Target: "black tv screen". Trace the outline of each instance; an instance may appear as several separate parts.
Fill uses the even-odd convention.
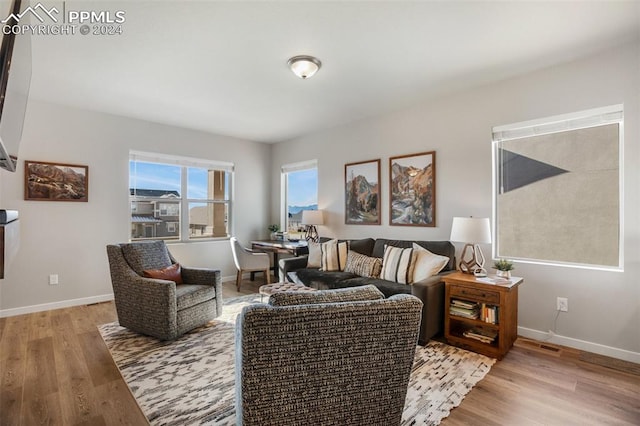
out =
[[[7,22],[2,24],[0,51],[0,167],[13,172],[16,168],[19,147],[22,135],[31,77],[31,37],[29,32],[19,31],[19,27],[14,27],[17,22],[11,17]],[[15,0],[6,8],[7,2],[2,2],[3,7],[0,13],[0,20],[4,20],[12,15],[18,16],[23,7],[29,7],[29,1]],[[26,24],[27,14],[20,19],[20,25]]]

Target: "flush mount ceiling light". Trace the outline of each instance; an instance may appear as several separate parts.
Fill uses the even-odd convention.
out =
[[[303,79],[306,79],[311,77],[318,71],[321,66],[321,62],[316,58],[311,56],[305,55],[298,55],[300,56],[295,56],[289,59],[287,63],[290,68],[294,74]]]

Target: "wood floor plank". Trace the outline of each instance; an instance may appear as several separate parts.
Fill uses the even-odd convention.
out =
[[[96,399],[92,379],[84,358],[82,347],[78,337],[73,331],[71,318],[68,312],[57,316],[52,326],[54,330],[53,338],[56,355],[56,363],[62,415],[66,424],[78,424],[100,415],[99,409],[96,405]]]
[[[128,425],[135,426],[148,425],[149,423],[140,410],[135,400],[123,380],[112,381],[96,387],[97,396],[102,415],[107,425]]]
[[[36,340],[47,337],[51,337],[52,330],[50,325],[52,324],[50,320],[52,311],[43,311],[45,312],[40,312],[29,315],[29,333],[28,340],[31,341]]]
[[[21,414],[23,419],[22,424],[30,425],[49,424],[63,424],[59,399],[54,350],[52,337],[44,337],[27,342],[27,350],[26,367]]]
[[[0,319],[0,342],[2,339],[2,335],[3,337],[5,327],[7,320],[7,318],[3,317],[1,318]]]
[[[23,387],[25,381],[25,377],[27,354],[27,337],[25,324],[29,322],[28,316],[23,315],[19,316],[6,318],[2,339],[0,339],[0,425],[19,425],[21,416],[22,408]]]
[[[48,394],[38,393],[26,394],[23,401],[22,408],[22,425],[63,425],[65,424],[61,416],[61,412],[58,392]]]
[[[93,331],[81,333],[78,336],[84,357],[86,365],[91,377],[93,386],[95,387],[121,379],[120,373],[114,363],[108,350],[95,326]]]

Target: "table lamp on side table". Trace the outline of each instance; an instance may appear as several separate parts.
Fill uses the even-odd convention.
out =
[[[490,218],[454,217],[452,225],[450,240],[456,242],[462,242],[466,243],[463,249],[459,266],[460,270],[465,273],[474,274],[477,276],[486,276],[486,271],[484,268],[485,258],[478,244],[491,244]]]
[[[305,226],[305,239],[308,241],[319,242],[319,236],[317,230],[316,225],[323,225],[323,212],[320,210],[303,210],[302,215],[301,224]]]

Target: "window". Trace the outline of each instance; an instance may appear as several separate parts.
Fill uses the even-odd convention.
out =
[[[177,201],[173,203],[158,203],[159,207],[159,215],[162,216],[179,216],[180,205]]]
[[[282,166],[282,182],[284,198],[283,203],[283,217],[282,221],[284,229],[291,234],[296,234],[303,231],[301,220],[303,210],[317,210],[318,206],[318,183],[317,160],[310,161]]]
[[[621,270],[623,263],[622,218],[622,161],[623,107],[619,105],[528,122],[493,128],[494,182],[494,257],[541,263],[614,270]]]
[[[231,185],[233,170],[233,164],[139,152],[130,152],[130,170],[129,170],[131,217],[131,240],[154,239],[162,239],[186,242],[206,238],[224,238],[229,236],[231,203]]]

